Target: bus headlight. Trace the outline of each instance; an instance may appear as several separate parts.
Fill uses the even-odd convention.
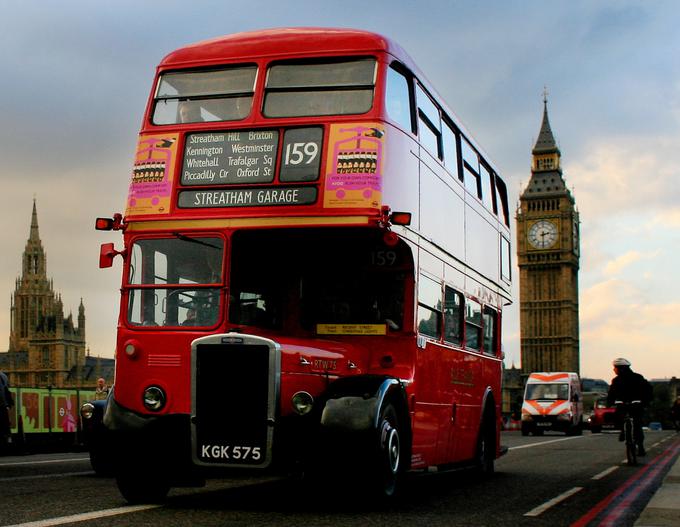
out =
[[[164,392],[160,387],[156,386],[149,386],[144,390],[143,399],[143,403],[145,408],[151,411],[157,412],[161,410],[165,406],[166,400],[166,396]]]
[[[533,419],[532,415],[527,413],[523,413],[521,416],[521,420],[524,421],[533,421]]]
[[[299,391],[293,395],[291,400],[293,408],[299,415],[305,415],[309,413],[312,409],[314,401],[313,397],[307,392],[303,391]]]
[[[558,420],[570,421],[572,418],[572,417],[571,413],[562,413],[564,414],[559,414],[557,417]]]
[[[80,414],[83,419],[88,420],[92,418],[93,417],[95,408],[93,404],[87,402],[82,405],[80,410]]]

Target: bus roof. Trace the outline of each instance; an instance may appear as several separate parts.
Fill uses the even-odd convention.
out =
[[[227,61],[245,61],[271,57],[334,55],[377,53],[381,52],[390,54],[415,74],[455,122],[458,127],[486,160],[498,175],[499,171],[488,154],[449,106],[409,55],[400,45],[393,40],[380,34],[364,30],[348,28],[297,27],[267,29],[230,34],[186,45],[171,52],[163,58],[157,68],[158,72],[176,68],[210,66],[221,64]]]
[[[160,63],[160,69],[203,63],[209,64],[225,60],[274,56],[297,55],[309,53],[330,53],[351,54],[364,52],[386,52],[394,55],[406,63],[407,67],[414,67],[413,62],[399,45],[388,38],[378,34],[362,30],[334,28],[305,27],[307,28],[282,28],[236,33],[187,45],[168,54]]]

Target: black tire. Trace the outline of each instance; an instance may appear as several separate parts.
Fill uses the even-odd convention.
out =
[[[141,470],[124,470],[116,475],[116,482],[120,492],[127,502],[131,504],[160,503],[164,502],[171,487],[164,478],[150,475],[149,471]]]
[[[496,430],[495,421],[492,416],[486,416],[480,428],[477,442],[476,457],[476,461],[475,465],[478,472],[485,477],[492,475],[495,469],[494,465],[496,454]]]
[[[629,466],[633,466],[637,465],[636,447],[635,447],[634,443],[627,443],[626,446],[627,463]]]
[[[403,447],[403,434],[396,409],[392,404],[388,403],[382,409],[377,432],[378,438],[377,458],[375,461],[370,479],[372,487],[379,497],[392,498],[398,493],[400,480],[404,470]]]
[[[591,433],[595,434],[597,433],[601,433],[601,427],[599,426],[595,426],[591,427]]]
[[[565,432],[566,435],[571,436],[575,436],[582,435],[582,427],[581,422],[577,424],[569,427]]]
[[[110,452],[106,452],[101,447],[93,446],[90,447],[89,456],[92,468],[98,476],[109,477],[114,475],[114,462]]]
[[[629,421],[624,422],[625,439],[626,449],[627,463],[629,466],[633,466],[637,465],[637,459],[636,446],[633,437],[632,423]]]
[[[530,432],[530,431],[529,427],[522,424],[521,428],[521,432],[522,436],[529,436]]]

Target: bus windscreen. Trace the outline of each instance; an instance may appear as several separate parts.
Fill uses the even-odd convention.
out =
[[[209,71],[170,72],[161,75],[154,100],[152,123],[159,125],[182,123],[225,121],[241,120],[248,116],[251,110],[257,70],[257,66],[239,66]]]
[[[268,71],[263,112],[266,117],[291,117],[363,114],[370,110],[373,104],[376,64],[374,59],[342,60],[341,61],[281,63],[271,66]]]

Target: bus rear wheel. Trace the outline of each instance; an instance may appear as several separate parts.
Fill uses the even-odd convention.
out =
[[[476,468],[479,473],[484,476],[488,476],[494,473],[494,466],[496,450],[496,433],[494,420],[490,418],[486,418],[482,424],[478,435]]]
[[[379,423],[377,457],[373,464],[369,480],[373,490],[380,498],[391,498],[397,494],[403,469],[403,455],[402,432],[395,406],[388,402],[381,412]]]

